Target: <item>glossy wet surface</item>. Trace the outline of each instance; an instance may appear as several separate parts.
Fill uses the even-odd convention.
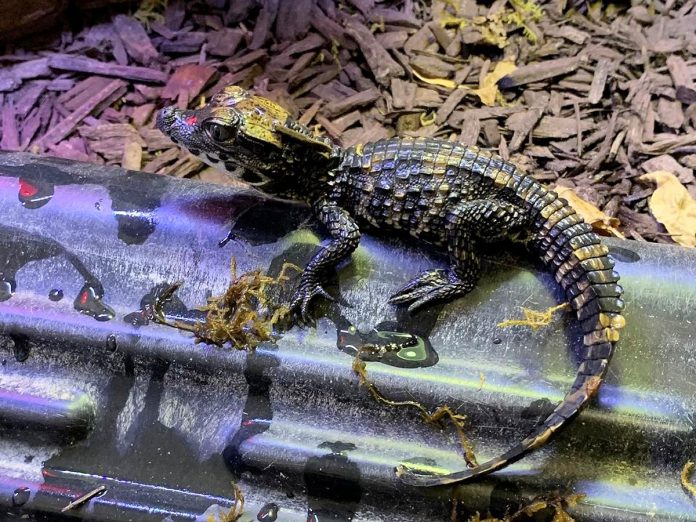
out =
[[[521,305],[541,310],[554,305],[559,294],[550,277],[538,273],[531,262],[501,255],[469,297],[413,316],[385,304],[389,295],[419,270],[444,264],[442,259],[398,242],[365,236],[352,261],[328,287],[338,302],[319,306],[316,329],[292,328],[275,344],[262,345],[254,355],[193,343],[192,335],[149,322],[146,312],[158,288],[183,279],[176,301],[166,310],[174,317],[195,317],[195,307],[227,288],[230,257],[236,257],[239,271],[261,268],[275,276],[286,261],[302,265],[310,258],[322,237],[303,209],[204,184],[50,160],[25,165],[29,156],[0,154],[0,261],[0,320],[3,334],[0,348],[0,505],[10,512],[54,512],[101,484],[108,490],[76,511],[82,518],[121,520],[205,520],[215,505],[232,505],[231,481],[237,481],[246,496],[248,518],[260,520],[449,520],[449,490],[426,494],[400,485],[392,469],[404,461],[435,471],[456,471],[464,466],[454,433],[424,425],[413,413],[375,404],[351,370],[354,352],[367,342],[417,340],[367,365],[368,374],[389,398],[420,400],[431,408],[445,402],[470,416],[468,433],[481,460],[505,451],[544,418],[572,381],[580,332],[570,319],[559,318],[543,330],[501,329],[496,323],[521,316]],[[696,451],[693,420],[696,407],[688,368],[694,367],[696,255],[682,249],[625,242],[610,243],[626,291],[627,327],[597,401],[542,451],[485,480],[462,487],[460,513],[503,512],[505,504],[555,489],[587,493],[587,501],[575,510],[578,520],[693,520],[696,508],[679,486],[679,469]],[[231,240],[220,246],[236,222]]]

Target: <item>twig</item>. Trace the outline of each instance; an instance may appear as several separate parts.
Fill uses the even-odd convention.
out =
[[[369,392],[376,401],[383,404],[394,407],[412,407],[419,411],[425,422],[431,424],[441,424],[444,418],[449,418],[455,427],[467,466],[474,467],[478,465],[473,449],[473,446],[466,436],[464,429],[464,423],[466,420],[466,416],[455,412],[447,405],[438,406],[433,412],[428,411],[422,404],[416,401],[396,401],[386,398],[377,387],[377,386],[368,379],[365,362],[361,358],[363,353],[375,351],[372,347],[362,347],[356,354],[352,367],[354,372],[358,375],[361,386],[366,386]]]
[[[60,510],[62,512],[66,512],[81,506],[93,498],[102,494],[107,490],[106,486],[102,485],[94,489],[75,500],[70,503]]]

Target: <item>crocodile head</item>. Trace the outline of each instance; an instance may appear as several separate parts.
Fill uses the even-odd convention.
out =
[[[176,143],[185,148],[205,162],[269,194],[285,196],[289,186],[303,186],[295,177],[302,174],[310,176],[312,169],[302,168],[309,158],[318,166],[322,159],[335,155],[337,148],[326,138],[314,135],[310,130],[293,119],[289,112],[277,104],[265,98],[254,95],[237,86],[229,86],[213,97],[207,105],[195,110],[181,110],[174,107],[168,107],[160,110],[157,116],[157,127]]]

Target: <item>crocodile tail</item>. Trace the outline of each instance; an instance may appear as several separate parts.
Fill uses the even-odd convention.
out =
[[[434,486],[464,482],[500,469],[520,459],[531,451],[541,446],[584,407],[596,392],[601,384],[619,337],[619,330],[626,324],[621,314],[624,305],[622,299],[623,289],[618,285],[619,275],[613,270],[614,262],[608,255],[608,248],[600,243],[600,239],[564,199],[517,170],[509,175],[508,187],[513,188],[532,216],[532,247],[555,276],[556,281],[561,285],[581,324],[584,335],[581,360],[574,383],[564,399],[545,420],[523,440],[504,454],[472,468],[444,476],[423,476],[404,471],[400,474],[405,483],[421,486]]]

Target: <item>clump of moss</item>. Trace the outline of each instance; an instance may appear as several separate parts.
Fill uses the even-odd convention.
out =
[[[180,320],[170,321],[166,319],[162,308],[182,283],[173,284],[161,294],[154,306],[156,320],[160,323],[191,331],[196,335],[197,341],[222,346],[229,342],[235,349],[252,351],[261,343],[273,339],[274,326],[290,311],[286,305],[277,305],[268,300],[266,293],[269,286],[279,285],[288,280],[287,271],[291,269],[302,271],[298,266],[286,262],[277,277],[266,276],[258,269],[237,275],[236,261],[233,257],[231,261],[231,280],[225,293],[221,295],[209,297],[206,305],[197,309],[206,313],[205,320],[191,324]]]
[[[527,326],[534,330],[542,328],[550,324],[554,313],[561,310],[568,310],[572,308],[569,303],[564,303],[557,306],[551,307],[544,311],[538,311],[523,307],[522,308],[524,319],[520,320],[511,320],[509,319],[499,323],[497,326],[504,328],[512,326]]]
[[[163,12],[167,5],[168,0],[143,0],[140,4],[138,9],[132,16],[149,30],[151,22],[157,22],[162,23],[164,20]]]
[[[477,29],[481,34],[484,41],[501,49],[506,47],[508,43],[508,32],[521,29],[525,37],[532,43],[536,43],[538,38],[534,28],[534,23],[539,21],[543,14],[541,7],[533,0],[508,0],[508,5],[487,16],[478,16],[468,19],[459,16],[452,2],[444,2],[449,6],[454,8],[455,14],[447,14],[441,17],[440,24],[444,27],[456,27],[463,28],[471,26]]]

